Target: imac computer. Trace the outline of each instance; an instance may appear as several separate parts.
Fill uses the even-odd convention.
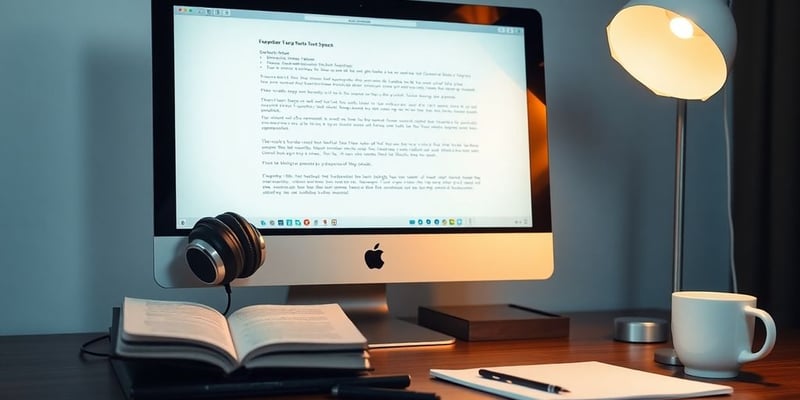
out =
[[[288,286],[290,296],[311,295],[314,301],[339,301],[354,318],[373,310],[388,315],[385,285],[400,283],[537,280],[549,278],[554,270],[541,17],[536,10],[471,4],[389,0],[262,0],[152,0],[154,195],[154,275],[162,287],[208,287],[187,265],[187,240],[197,222],[232,210],[249,221],[266,243],[266,258],[253,274],[231,281],[232,286]],[[406,338],[382,339],[363,321],[362,327],[371,345],[413,342]],[[404,328],[382,326],[374,330],[406,335]]]

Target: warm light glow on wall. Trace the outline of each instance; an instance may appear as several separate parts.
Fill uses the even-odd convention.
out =
[[[528,112],[534,117],[529,119],[529,130],[534,133],[530,136],[532,141],[531,145],[532,149],[531,155],[532,159],[531,164],[533,180],[535,182],[543,183],[548,180],[548,173],[549,157],[547,141],[546,107],[544,103],[530,91],[527,92],[528,104]]]

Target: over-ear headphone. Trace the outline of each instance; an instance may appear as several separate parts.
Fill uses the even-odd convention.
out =
[[[199,220],[194,226],[188,237],[188,242],[185,252],[186,261],[193,272],[200,280],[211,285],[226,285],[237,278],[245,278],[253,274],[263,263],[266,257],[266,248],[264,239],[258,230],[244,218],[233,212],[227,212],[213,217],[205,217]]]

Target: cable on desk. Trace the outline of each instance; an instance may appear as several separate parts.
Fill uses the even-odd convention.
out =
[[[110,339],[110,334],[106,334],[101,336],[94,338],[88,341],[81,345],[80,350],[80,354],[81,356],[85,355],[89,355],[99,357],[111,357],[111,354],[106,352],[99,352],[88,349],[91,345],[101,341]]]

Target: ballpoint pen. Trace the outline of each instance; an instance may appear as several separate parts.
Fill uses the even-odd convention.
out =
[[[557,394],[561,392],[569,393],[569,390],[568,390],[556,385],[540,382],[533,380],[486,369],[480,369],[478,372],[481,377],[494,380],[531,388]]]
[[[331,388],[337,386],[380,388],[398,390],[408,387],[410,383],[410,375],[374,375],[370,376],[356,376],[304,378],[270,378],[260,379],[256,377],[245,381],[220,382],[211,384],[205,383],[196,383],[168,385],[158,385],[136,388],[134,397],[144,399],[206,398],[265,396],[303,394],[316,394],[331,393]]]

